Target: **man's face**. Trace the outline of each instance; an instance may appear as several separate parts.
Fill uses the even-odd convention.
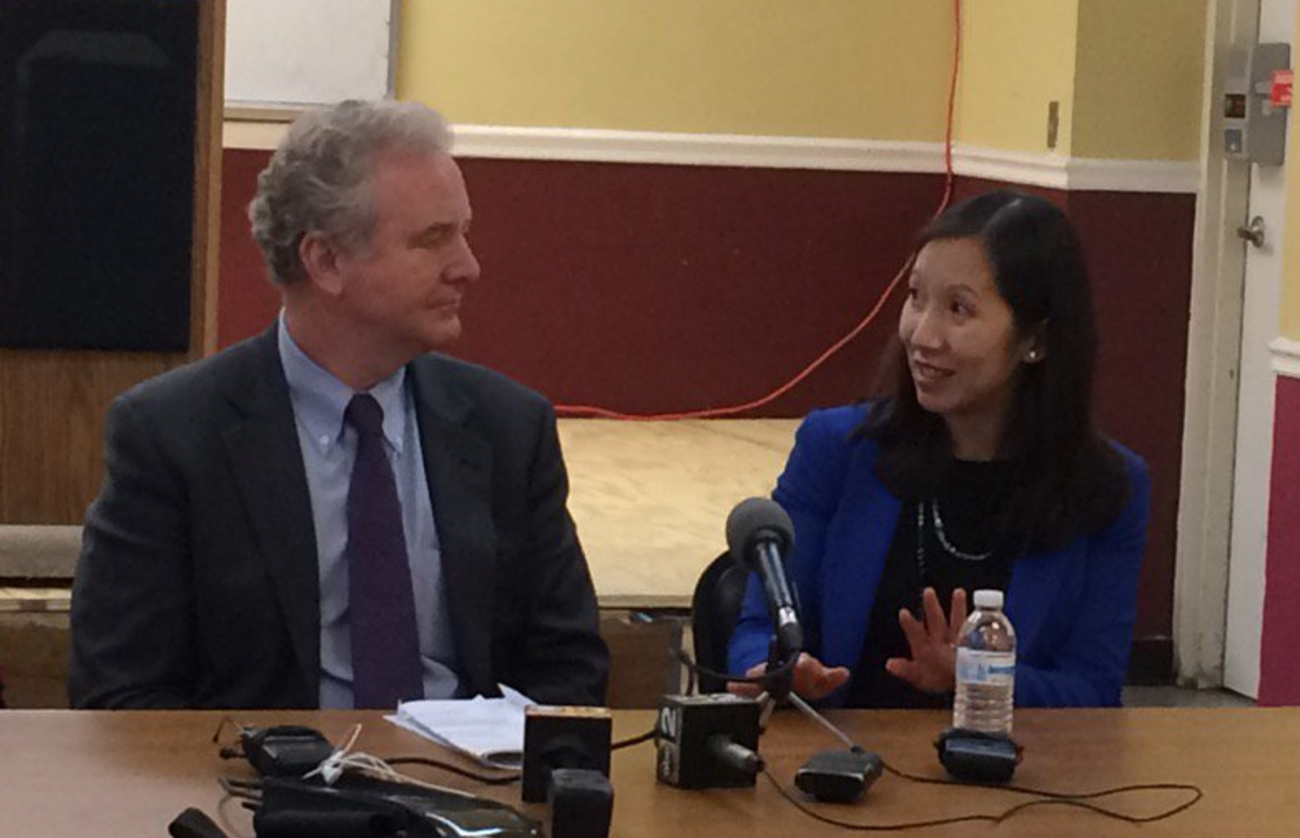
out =
[[[467,240],[472,213],[464,181],[456,162],[446,154],[387,152],[376,157],[370,182],[377,221],[369,243],[339,254],[337,266],[341,280],[337,304],[371,347],[408,360],[427,351],[445,348],[461,336],[460,303],[468,285],[479,277],[480,268]]]

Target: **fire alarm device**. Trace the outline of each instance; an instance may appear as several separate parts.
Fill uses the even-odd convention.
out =
[[[1281,69],[1272,71],[1269,101],[1274,108],[1289,108],[1292,102],[1293,70],[1289,69]]]
[[[1283,43],[1256,44],[1250,51],[1233,54],[1231,61],[1234,69],[1225,84],[1222,107],[1222,120],[1225,157],[1246,160],[1265,165],[1280,165],[1284,162],[1286,130],[1286,110],[1290,104],[1291,86],[1290,45]]]

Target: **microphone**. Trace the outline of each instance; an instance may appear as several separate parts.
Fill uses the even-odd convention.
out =
[[[765,761],[757,752],[733,740],[730,735],[721,733],[709,736],[706,740],[706,750],[719,763],[741,775],[755,776],[765,768]]]
[[[667,695],[663,697],[655,730],[657,779],[663,783],[685,789],[753,787],[764,763],[757,751],[759,744],[761,706],[757,700],[728,693],[699,695]]]
[[[784,557],[794,544],[793,525],[789,516],[777,503],[765,498],[754,497],[744,500],[732,510],[726,524],[727,543],[733,559],[759,575],[763,584],[766,601],[775,631],[778,651],[787,660],[802,651],[803,636],[793,595],[784,569]]]

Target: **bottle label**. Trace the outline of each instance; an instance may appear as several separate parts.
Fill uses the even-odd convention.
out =
[[[1015,652],[995,652],[958,648],[956,656],[956,680],[960,683],[995,686],[1010,686],[1014,685],[1015,663]]]

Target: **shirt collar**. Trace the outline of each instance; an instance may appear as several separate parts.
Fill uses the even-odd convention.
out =
[[[294,341],[287,328],[281,310],[278,332],[278,349],[296,416],[316,447],[324,453],[342,440],[344,429],[344,412],[355,392],[308,356]],[[386,441],[397,454],[402,452],[407,420],[405,381],[405,366],[366,391],[376,399],[383,411],[383,431]]]

